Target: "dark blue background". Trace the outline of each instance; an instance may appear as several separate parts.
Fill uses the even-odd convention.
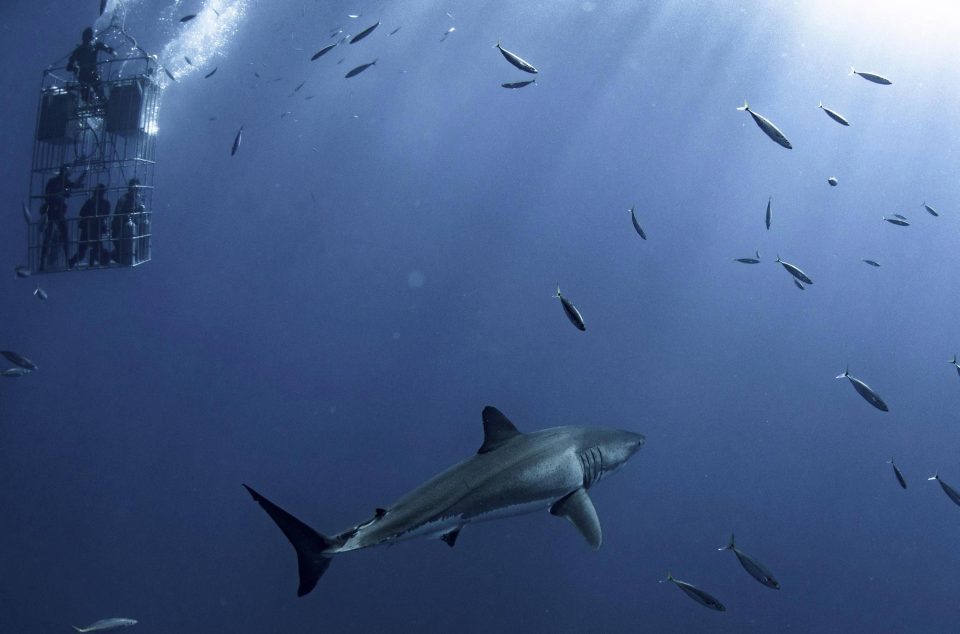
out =
[[[0,345],[36,360],[40,372],[0,383],[0,615],[3,632],[50,632],[113,615],[139,618],[141,632],[529,631],[949,631],[955,628],[960,589],[959,512],[928,477],[936,471],[960,486],[960,382],[946,360],[960,348],[956,323],[960,220],[957,39],[948,37],[949,10],[832,9],[825,3],[776,8],[765,2],[325,3],[304,1],[250,2],[235,34],[201,70],[163,93],[154,202],[154,262],[136,269],[42,277],[50,301],[32,298],[32,280],[1,279]],[[479,447],[483,405],[496,404],[523,430],[565,424],[609,425],[646,433],[647,445],[621,474],[591,492],[604,526],[604,547],[594,554],[568,524],[544,514],[468,527],[453,551],[438,542],[418,542],[339,556],[312,595],[297,600],[294,552],[239,484],[247,481],[324,533],[344,529]],[[0,198],[8,202],[0,243],[8,271],[26,258],[19,201],[26,196],[40,71],[75,46],[98,4],[6,0],[0,9],[5,82]],[[156,7],[134,4],[127,26],[147,49],[159,52],[185,28],[171,21],[201,4]],[[722,547],[731,533],[783,583],[770,591],[749,577]],[[705,610],[660,580],[669,571],[716,594],[729,608],[724,615]],[[383,25],[366,40],[310,62],[335,25],[354,32],[379,19]],[[490,48],[497,39],[541,69],[537,85],[509,92],[499,84],[527,79]],[[890,403],[889,415],[873,409],[836,376],[846,363]],[[770,142],[737,107],[745,98],[792,139],[791,152]],[[553,294],[557,282],[585,316],[587,332],[572,329]],[[773,259],[777,253],[804,269],[816,283],[801,293]],[[846,75],[852,64],[893,78],[888,88]],[[820,99],[853,122],[844,129],[815,108]],[[634,203],[650,240],[638,240],[626,210]],[[900,491],[886,462],[893,454],[911,486]],[[880,220],[893,212],[908,215],[914,226],[899,229]],[[350,81],[344,72],[376,57],[377,65]],[[757,249],[764,259],[758,267],[732,263]],[[773,229],[763,229],[764,207],[773,195]],[[232,159],[229,146],[243,123],[244,144]],[[921,209],[925,199],[943,213],[935,219]]]

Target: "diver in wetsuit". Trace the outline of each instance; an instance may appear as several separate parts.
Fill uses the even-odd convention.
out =
[[[79,213],[79,229],[78,252],[69,260],[68,267],[72,268],[85,257],[89,248],[89,265],[93,266],[97,264],[108,265],[110,261],[109,253],[101,246],[101,239],[107,232],[107,222],[106,217],[110,215],[111,206],[105,196],[106,186],[101,183],[96,185],[94,192],[91,196],[83,205]]]
[[[44,270],[46,263],[47,255],[50,247],[54,228],[59,230],[59,239],[63,249],[65,259],[69,258],[67,224],[65,218],[67,209],[66,200],[70,195],[72,190],[81,187],[86,176],[85,171],[76,182],[70,180],[70,167],[64,163],[56,175],[47,181],[45,188],[45,202],[40,212],[44,217],[43,239],[40,257],[39,270]]]
[[[135,225],[139,223],[140,217],[145,210],[144,202],[139,190],[140,182],[135,176],[128,181],[128,190],[120,198],[114,211],[111,226],[111,236],[113,244],[112,259],[117,262],[128,265],[133,263],[134,242],[132,232],[126,239],[123,234],[123,229],[129,221]]]
[[[101,101],[105,99],[103,87],[98,67],[98,52],[104,52],[112,56],[116,54],[113,48],[99,41],[94,42],[94,30],[89,27],[83,31],[82,38],[83,42],[72,52],[67,65],[67,70],[75,72],[77,80],[80,84],[82,97],[85,101],[90,102],[92,92]]]

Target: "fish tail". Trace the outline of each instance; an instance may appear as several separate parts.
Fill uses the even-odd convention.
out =
[[[851,69],[848,75],[849,76],[851,76],[857,74],[857,73],[854,67],[851,67]]]
[[[948,363],[955,364],[953,365],[957,365],[957,357],[955,353],[952,358]]]
[[[756,256],[759,261],[761,259],[760,256],[758,249],[756,252]]]
[[[837,379],[848,378],[849,374],[848,373],[849,367],[848,365],[845,369],[844,373],[835,377]]]
[[[939,471],[937,471],[934,476],[931,477],[927,479],[928,481],[935,480],[939,480]]]
[[[717,550],[720,551],[734,549],[735,547],[734,535],[732,532],[728,543],[725,547],[718,548]]]
[[[319,533],[260,494],[250,487],[243,485],[253,498],[278,526],[293,546],[297,554],[299,577],[298,598],[311,592],[330,564],[329,550],[337,545],[335,541]]]
[[[745,98],[744,103],[743,107],[738,107],[737,110],[740,111],[749,111],[749,106],[747,101]]]
[[[560,298],[561,296],[560,287],[558,283],[556,293],[553,297],[556,298]]]
[[[822,100],[820,100],[818,104],[818,108],[823,108]]]

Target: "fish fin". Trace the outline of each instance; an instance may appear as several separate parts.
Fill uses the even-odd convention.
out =
[[[336,544],[333,540],[319,533],[260,494],[255,490],[245,484],[243,485],[253,498],[278,526],[293,546],[297,554],[299,577],[298,597],[302,597],[312,591],[332,560],[325,552]]]
[[[743,107],[738,107],[737,110],[740,111],[749,111],[749,106],[747,101],[745,98],[744,103]]]
[[[851,76],[856,74],[856,71],[854,67],[851,67],[851,69],[849,73],[848,72],[848,76]]]
[[[939,471],[937,471],[934,476],[931,477],[926,480],[930,481],[935,480],[939,480]]]
[[[957,358],[955,353],[950,361],[947,362],[956,365],[957,363]]]
[[[510,420],[496,408],[492,406],[487,406],[483,409],[482,416],[484,431],[484,441],[477,453],[484,454],[496,449],[509,440],[521,434]]]
[[[454,547],[458,537],[463,527],[458,527],[442,535],[441,538],[450,548]]]
[[[556,293],[554,296],[551,297],[557,298],[561,298],[561,296],[560,287],[558,283]]]
[[[590,546],[595,550],[599,549],[602,543],[602,532],[599,520],[594,506],[585,489],[582,486],[554,503],[549,512],[553,515],[564,517],[570,521],[587,541]]]
[[[735,549],[735,546],[734,535],[732,532],[728,543],[725,547],[718,548],[717,550],[720,551]]]
[[[760,255],[758,249],[756,252],[756,256],[759,261],[760,259]]]
[[[818,108],[823,108],[822,99],[818,104]]]
[[[849,367],[848,365],[845,369],[844,373],[835,377],[837,379],[848,378],[849,376]]]

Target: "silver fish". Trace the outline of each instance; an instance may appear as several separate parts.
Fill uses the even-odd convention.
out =
[[[326,46],[322,48],[318,51],[311,57],[311,62],[316,60],[330,51],[336,47],[339,43],[334,43]]]
[[[389,37],[397,33],[403,27],[397,27],[389,33],[388,34],[387,36]]]
[[[777,254],[776,262],[780,263],[786,270],[798,280],[808,285],[813,283],[811,279],[800,269],[796,266],[790,263],[781,260]]]
[[[732,550],[742,566],[749,574],[762,584],[767,587],[774,589],[779,589],[780,585],[769,570],[765,568],[762,564],[736,547],[733,533],[731,536],[728,545],[718,549],[719,551]]]
[[[928,481],[935,480],[939,483],[942,489],[949,499],[959,506],[960,506],[960,494],[952,487],[943,481],[939,476],[939,471],[932,477],[927,479]]]
[[[929,213],[935,217],[939,217],[939,214],[935,209],[928,205],[927,205],[924,201],[923,206],[926,210]]]
[[[15,277],[20,278],[28,277],[31,275],[31,271],[28,267],[21,265],[15,267]]]
[[[801,290],[805,290],[805,288],[802,283],[798,280],[797,279],[793,279],[793,281],[796,287]]]
[[[771,226],[772,218],[772,196],[768,198],[768,204],[766,208],[766,212],[765,219],[766,229],[769,230]]]
[[[370,35],[381,23],[379,20],[377,23],[363,30],[351,38],[349,43],[352,44],[356,43]]]
[[[835,187],[838,183],[838,179],[835,177],[828,177],[827,181],[829,185]]]
[[[124,618],[109,618],[97,621],[83,628],[74,626],[75,631],[80,633],[101,632],[111,631],[136,625],[138,621],[134,619]]]
[[[668,571],[666,580],[672,582],[684,592],[688,596],[701,605],[717,611],[725,611],[726,609],[722,603],[710,594],[686,582],[677,579]]]
[[[217,72],[218,68],[219,67],[215,67],[215,68],[204,76],[204,78],[209,78],[211,77]]]
[[[172,81],[176,82],[178,81],[176,78],[168,68],[164,67],[163,68],[163,69],[166,74],[171,80]]]
[[[508,89],[517,89],[525,87],[531,84],[535,84],[537,79],[532,79],[534,80],[529,80],[516,82],[502,83],[501,86]]]
[[[890,85],[893,83],[886,78],[877,74],[868,72],[858,72],[853,67],[848,75],[858,75],[871,82],[882,85]]]
[[[632,222],[634,228],[637,233],[643,240],[647,239],[646,235],[639,223],[635,213],[635,207],[631,207],[630,210]]]
[[[747,257],[743,258],[736,258],[734,261],[746,264],[756,264],[761,262],[760,258],[759,251],[756,251],[756,257],[754,258]]]
[[[883,220],[895,225],[905,227],[910,226],[910,223],[901,217],[890,217],[892,218],[883,217]]]
[[[869,403],[878,409],[884,412],[889,412],[888,407],[881,397],[865,383],[861,380],[849,375],[848,368],[840,375],[834,378],[840,379],[847,378],[856,391]]]
[[[907,484],[903,475],[899,468],[895,464],[892,456],[888,462],[892,467],[896,478],[899,484],[903,489],[907,489]]]
[[[820,101],[818,107],[821,109],[832,119],[842,125],[847,126],[851,125],[844,117],[838,113],[824,106]]]
[[[451,34],[456,31],[456,27],[451,27],[441,36],[440,41],[442,42],[446,40],[449,36]]]
[[[48,299],[48,293],[45,291],[38,285],[33,294],[40,300],[44,301]]]
[[[499,41],[498,41],[496,45],[506,60],[519,69],[525,72],[533,74],[537,74],[538,70],[532,65],[512,52],[502,48]]]
[[[30,373],[30,370],[23,368],[19,367],[15,367],[4,370],[0,373],[3,377],[14,378],[18,378]]]
[[[564,311],[570,322],[578,329],[585,332],[585,324],[579,311],[570,301],[561,294],[559,285],[558,284],[556,293],[554,297],[560,299]]]
[[[182,17],[179,21],[181,23],[185,23],[190,21],[196,18],[198,16],[195,14],[190,14]]]
[[[867,259],[863,259],[862,261],[867,264],[874,267],[878,267],[878,269],[881,265],[877,262],[873,260]]]
[[[190,58],[186,56],[184,56],[184,60],[188,63],[187,64],[192,66],[193,64]]]
[[[736,110],[745,111],[750,114],[757,126],[771,139],[780,145],[788,149],[792,149],[792,146],[783,133],[768,119],[754,112],[750,109],[747,101],[745,100],[744,105]]]
[[[374,61],[369,63],[363,64],[352,69],[345,75],[345,78],[351,78],[363,72],[369,68],[375,65],[377,60],[375,59]]]
[[[242,134],[244,127],[242,124],[241,126],[236,134],[235,139],[232,145],[231,156],[235,155],[239,148],[241,144],[242,138]]]
[[[34,362],[13,351],[0,351],[0,355],[2,355],[8,360],[15,365],[30,371],[37,371],[39,368]]]

